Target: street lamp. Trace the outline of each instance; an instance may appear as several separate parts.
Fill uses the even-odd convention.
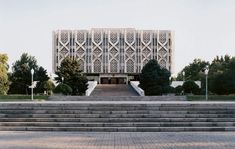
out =
[[[185,71],[182,72],[183,78],[183,83],[185,80]]]
[[[63,85],[64,78],[65,77],[60,78],[62,79],[62,83]]]
[[[205,70],[204,73],[205,71],[206,81],[206,100],[208,100],[208,76],[209,68],[210,67],[206,66]]]
[[[34,69],[31,69],[31,82],[32,80],[31,85],[31,100],[33,100],[33,81]]]

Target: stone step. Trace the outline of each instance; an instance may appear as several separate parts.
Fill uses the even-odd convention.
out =
[[[24,120],[27,122],[38,122],[42,121],[47,122],[58,122],[62,121],[63,122],[67,122],[64,120],[68,120],[68,122],[87,122],[107,123],[116,123],[121,122],[119,123],[126,122],[161,122],[161,121],[162,120],[162,122],[171,122],[177,121],[182,122],[188,122],[193,119],[197,122],[215,122],[219,121],[226,122],[234,122],[234,118],[205,118],[200,121],[201,118],[179,118],[178,120],[171,118],[24,118],[20,117],[22,118],[1,118],[2,122],[4,121],[7,122],[7,121],[14,122],[14,121],[16,122]],[[166,119],[164,120],[161,119]],[[227,120],[228,119],[230,120]]]
[[[25,107],[21,106],[17,107],[10,106],[4,107],[0,107],[0,111],[9,110],[9,111],[12,110],[14,111],[19,110],[54,110],[85,110],[104,111],[108,110],[111,111],[117,111],[124,110],[128,111],[135,110],[150,110],[169,111],[193,111],[197,110],[201,111],[216,110],[234,110],[235,112],[235,104],[234,106],[220,107],[216,107],[210,106],[206,107],[199,106],[195,107],[189,106],[176,106],[172,107],[170,106],[166,107],[152,106],[144,106],[146,105],[138,106],[127,106],[121,105],[111,106],[107,105],[99,106],[94,105],[90,106],[84,105],[80,106],[76,106],[72,107],[73,106],[69,106],[63,105],[65,106],[51,107],[47,106],[29,107]]]
[[[103,115],[99,117],[95,116],[97,115],[92,115],[89,117],[86,118],[94,118],[99,119],[104,117],[105,118],[130,118],[130,120],[136,118],[150,117],[151,118],[235,118],[235,114],[154,114],[156,115],[150,114],[145,116],[143,115],[124,115],[106,114],[108,115]],[[84,118],[84,115],[74,114],[1,114],[0,117],[3,118],[19,118],[17,117],[26,118],[32,118],[30,117],[37,118]]]
[[[63,105],[71,106],[76,105],[74,106],[84,105],[88,105],[86,106],[93,105],[108,105],[112,106],[120,104],[129,105],[127,106],[133,105],[137,106],[144,105],[150,105],[169,106],[196,106],[200,105],[205,106],[207,105],[212,106],[210,105],[219,106],[227,106],[234,105],[235,103],[233,102],[194,102],[176,101],[172,102],[168,101],[139,101],[133,102],[132,100],[122,101],[97,101],[88,100],[84,101],[61,101],[53,102],[55,101],[36,102],[4,102],[0,104],[0,107],[9,106],[65,106]]]
[[[51,96],[47,99],[50,101],[186,101],[186,97],[184,96],[120,96],[120,93],[119,96],[102,96],[104,97],[98,96]]]
[[[211,131],[223,131],[234,130],[235,120],[235,103],[219,102],[215,102],[211,103],[207,102],[203,103],[195,102],[158,102],[146,101],[142,102],[136,101],[135,102],[131,101],[126,102],[122,101],[105,101],[101,102],[93,101],[86,101],[82,102],[46,102],[0,103],[0,130],[21,130],[44,131]]]
[[[166,101],[139,101],[133,102],[132,100],[122,101],[96,101],[89,100],[85,101],[61,101],[53,102],[55,101],[36,102],[4,102],[0,104],[0,107],[11,106],[31,106],[29,107],[38,106],[62,106],[66,105],[68,106],[72,106],[87,105],[85,106],[95,105],[99,106],[100,104],[101,106],[106,105],[114,106],[117,105],[125,105],[129,106],[133,105],[136,106],[147,105],[168,106],[207,106],[205,105],[212,106],[231,106],[235,104],[234,102],[194,102],[176,101],[172,102]]]
[[[110,122],[109,119],[99,119],[98,121],[95,119],[92,120],[90,117],[88,121],[88,118],[82,118],[84,119],[78,118],[0,118],[0,122],[87,122],[87,121],[90,123],[94,122]],[[154,122],[235,122],[235,118],[153,118],[137,118],[131,122],[147,122],[145,121]],[[111,122],[130,122],[130,119],[126,119],[124,118],[122,119],[113,119],[111,120],[115,120]]]
[[[10,127],[4,126],[6,127],[0,127],[0,131],[82,131],[89,132],[87,131],[100,132],[173,132],[192,131],[235,131],[235,127],[23,127]]]
[[[25,126],[44,127],[231,127],[235,126],[235,122],[136,122],[132,123],[128,122],[118,123],[96,123],[98,122],[93,123],[67,122],[0,122],[0,126],[11,126],[15,127],[19,126],[21,127]]]
[[[205,106],[214,107],[212,106],[219,107],[231,107],[235,105],[235,103],[233,102],[208,102],[166,102],[146,101],[138,101],[134,102],[130,100],[128,101],[91,101],[87,100],[89,101],[83,101],[79,102],[73,101],[75,102],[70,101],[52,102],[53,101],[41,102],[5,102],[0,104],[0,108],[7,107],[43,107],[41,106],[50,107],[62,107],[66,106],[71,107],[93,106],[98,106],[103,107],[101,106],[107,105],[113,107],[118,106],[116,105],[127,106],[138,106],[136,107],[148,106],[171,107],[175,107],[173,106],[179,107],[183,107],[187,106],[192,107],[201,107],[199,106],[207,107]]]
[[[102,97],[113,96],[117,96],[117,97],[121,95],[124,96],[139,96],[139,94],[130,86],[132,85],[120,84],[101,84],[103,85],[98,84],[92,92],[90,96],[99,97],[99,96]]]
[[[211,111],[205,110],[200,110],[184,111],[179,109],[179,111],[166,111],[160,110],[162,111],[156,110],[138,110],[126,111],[122,110],[118,111],[103,111],[85,110],[0,110],[0,116],[1,118],[1,114],[74,114],[93,115],[97,115],[97,117],[101,117],[103,115],[107,115],[107,114],[111,115],[114,114],[118,115],[125,114],[153,114],[157,115],[162,114],[235,114],[235,110],[209,110]]]

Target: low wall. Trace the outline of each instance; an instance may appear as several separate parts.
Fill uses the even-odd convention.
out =
[[[185,81],[172,81],[171,85],[170,86],[174,87],[174,88],[180,85],[181,87]],[[201,81],[194,81],[199,87],[200,89],[201,87]]]
[[[86,96],[90,96],[90,95],[94,89],[97,85],[97,81],[88,81],[88,89],[86,91]]]
[[[145,96],[144,90],[139,87],[138,84],[139,86],[139,81],[130,81],[130,84],[137,93],[141,96]]]

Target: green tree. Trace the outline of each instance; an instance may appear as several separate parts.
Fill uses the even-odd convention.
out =
[[[72,88],[72,95],[84,95],[86,90],[87,90],[88,84],[87,85],[88,79],[82,73],[81,69],[80,71],[80,66],[78,60],[72,59],[68,57],[61,62],[61,66],[59,67],[57,72],[56,73],[57,77],[54,79],[58,82],[62,82],[62,77],[64,78],[63,83],[67,84],[68,85]]]
[[[203,81],[204,79],[204,70],[209,64],[209,62],[204,61],[200,59],[194,59],[193,62],[183,68],[183,70],[178,74],[176,80],[178,81],[182,81],[184,77],[186,81],[187,80],[192,80],[196,81],[198,80]],[[183,72],[185,72],[185,76],[183,76]]]
[[[181,95],[183,90],[183,87],[181,85],[177,85],[179,86],[175,87],[175,94],[177,95]]]
[[[209,90],[214,93],[222,95],[223,94],[234,94],[235,92],[235,76],[234,78],[235,70],[235,57],[231,57],[227,55],[223,56],[225,57],[220,56],[222,57],[217,56],[212,62],[209,73]]]
[[[9,84],[10,84],[8,79],[8,75],[7,70],[8,72],[8,66],[7,62],[8,60],[8,56],[5,54],[0,54],[0,94],[2,95],[6,95],[9,89]]]
[[[199,94],[200,92],[199,86],[193,81],[191,80],[186,81],[184,82],[182,88],[183,86],[184,93],[186,93]]]
[[[52,91],[55,89],[55,85],[54,84],[51,80],[46,80],[48,81],[44,81],[43,84],[42,82],[40,88],[44,91],[46,91],[47,95],[52,95]]]
[[[68,85],[64,83],[61,83],[57,85],[54,90],[54,93],[59,93],[65,95],[70,95],[72,92],[72,88]]]
[[[179,81],[186,80],[184,81],[190,80],[197,81],[201,81],[201,86],[200,93],[203,94],[204,94],[205,90],[205,76],[204,72],[206,67],[210,65],[210,63],[206,61],[199,59],[194,59],[193,62],[183,68],[183,70],[179,73],[178,74],[176,80]],[[183,73],[184,71],[185,75],[183,77]]]
[[[35,73],[34,74],[34,81],[38,81],[39,85],[43,82],[49,79],[47,78],[49,77],[44,77],[47,76],[46,72],[43,68],[38,66],[36,58],[33,56],[28,55],[27,53],[23,53],[20,58],[20,59],[15,62],[12,67],[12,72],[10,76],[11,83],[9,92],[13,94],[28,94],[32,91],[28,88],[31,84],[31,69],[34,69]],[[37,89],[36,87],[35,91],[38,91],[38,87],[39,87],[37,84]]]
[[[35,71],[36,76],[35,74],[35,80],[38,81],[36,88],[36,93],[43,93],[45,91],[44,84],[45,82],[49,81],[49,76],[48,78],[47,72],[43,67],[39,67],[39,69]]]
[[[169,88],[169,81],[170,73],[167,69],[160,67],[157,61],[153,59],[149,61],[143,68],[140,75],[140,84],[139,86],[145,91],[145,95],[162,95],[163,93],[167,93],[167,92]]]

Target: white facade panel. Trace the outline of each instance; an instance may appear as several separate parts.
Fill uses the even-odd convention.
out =
[[[172,72],[174,44],[174,35],[172,31],[166,30],[136,30],[132,28],[124,28],[112,29],[100,28],[102,29],[80,30],[61,30],[53,31],[53,70],[56,71],[62,61],[65,57],[69,57],[73,58],[78,59],[81,67],[84,73],[95,74],[136,74],[140,73],[144,65],[151,59],[156,59],[161,66],[171,71]]]

